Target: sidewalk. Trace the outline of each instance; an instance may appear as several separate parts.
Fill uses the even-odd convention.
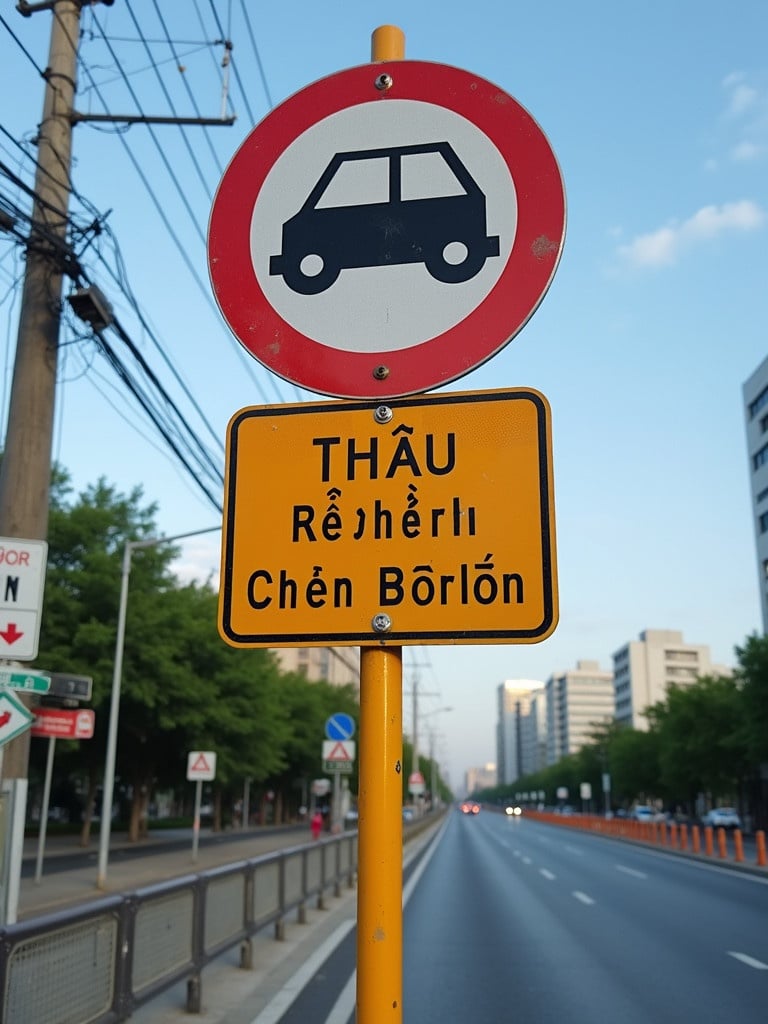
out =
[[[38,885],[34,878],[38,839],[34,837],[25,839],[23,857],[26,871],[32,871],[32,877],[21,877],[17,919],[24,920],[100,898],[105,895],[134,890],[147,885],[312,841],[308,826],[287,826],[279,829],[249,829],[247,837],[239,838],[243,832],[214,833],[209,829],[201,830],[197,861],[192,860],[192,829],[150,833],[149,839],[136,843],[129,842],[126,835],[118,833],[112,836],[104,889],[97,889],[99,839],[96,835],[86,849],[80,847],[78,835],[50,837],[46,842],[42,877]],[[87,856],[87,866],[63,871],[53,870],[57,857],[78,854]],[[188,838],[188,848],[169,850],[167,844]],[[145,855],[126,858],[125,853],[139,848],[148,851]]]

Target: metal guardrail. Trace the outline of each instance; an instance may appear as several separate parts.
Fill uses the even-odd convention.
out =
[[[276,939],[284,939],[286,913],[297,910],[299,923],[305,920],[307,902],[314,896],[320,909],[327,889],[340,896],[343,883],[352,887],[357,869],[358,849],[355,832],[241,861],[18,923],[0,930],[0,1024],[103,1024],[127,1020],[136,1009],[176,983],[187,980],[187,1012],[200,1013],[203,968],[227,949],[241,945],[240,966],[252,967],[251,936],[272,923]]]

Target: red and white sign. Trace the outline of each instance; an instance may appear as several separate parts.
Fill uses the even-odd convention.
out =
[[[188,753],[187,772],[187,781],[214,781],[216,772],[216,753],[209,751],[194,751]]]
[[[421,794],[425,792],[425,782],[423,774],[419,771],[410,773],[408,780],[408,789],[411,794]]]
[[[495,355],[527,322],[548,288],[559,261],[565,230],[565,197],[561,174],[548,140],[527,111],[497,86],[469,72],[440,64],[404,61],[356,67],[313,83],[273,110],[248,136],[226,170],[213,203],[208,240],[209,268],[216,299],[232,331],[251,354],[281,377],[314,391],[338,397],[385,398],[417,393],[457,379]]]
[[[37,657],[48,545],[45,541],[10,538],[0,538],[0,658],[19,660],[32,660]]]
[[[355,741],[351,740],[324,740],[322,744],[322,759],[327,762],[350,762],[355,760]]]
[[[90,709],[65,709],[50,707],[33,708],[34,720],[32,727],[32,736],[41,737],[71,739],[89,739],[93,736],[95,725],[95,712]]]

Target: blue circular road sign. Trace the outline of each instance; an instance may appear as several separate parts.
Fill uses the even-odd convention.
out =
[[[326,721],[325,728],[326,737],[331,740],[341,741],[350,739],[355,734],[355,721],[351,716],[345,713],[335,713]]]

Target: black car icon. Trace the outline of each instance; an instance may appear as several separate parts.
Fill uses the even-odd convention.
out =
[[[433,278],[449,285],[468,281],[481,271],[487,258],[499,255],[499,237],[486,234],[486,197],[448,141],[396,147],[336,153],[297,214],[285,222],[282,229],[282,253],[270,257],[269,274],[282,276],[290,289],[304,295],[315,295],[328,289],[344,269],[423,263]],[[342,173],[352,176],[359,188],[369,178],[378,185],[361,202],[334,204],[329,196]],[[430,157],[439,163],[439,181],[449,180],[449,194],[422,195],[432,189],[415,189],[422,194],[412,195],[414,181],[423,184]],[[421,176],[410,173],[415,158],[421,158]]]

